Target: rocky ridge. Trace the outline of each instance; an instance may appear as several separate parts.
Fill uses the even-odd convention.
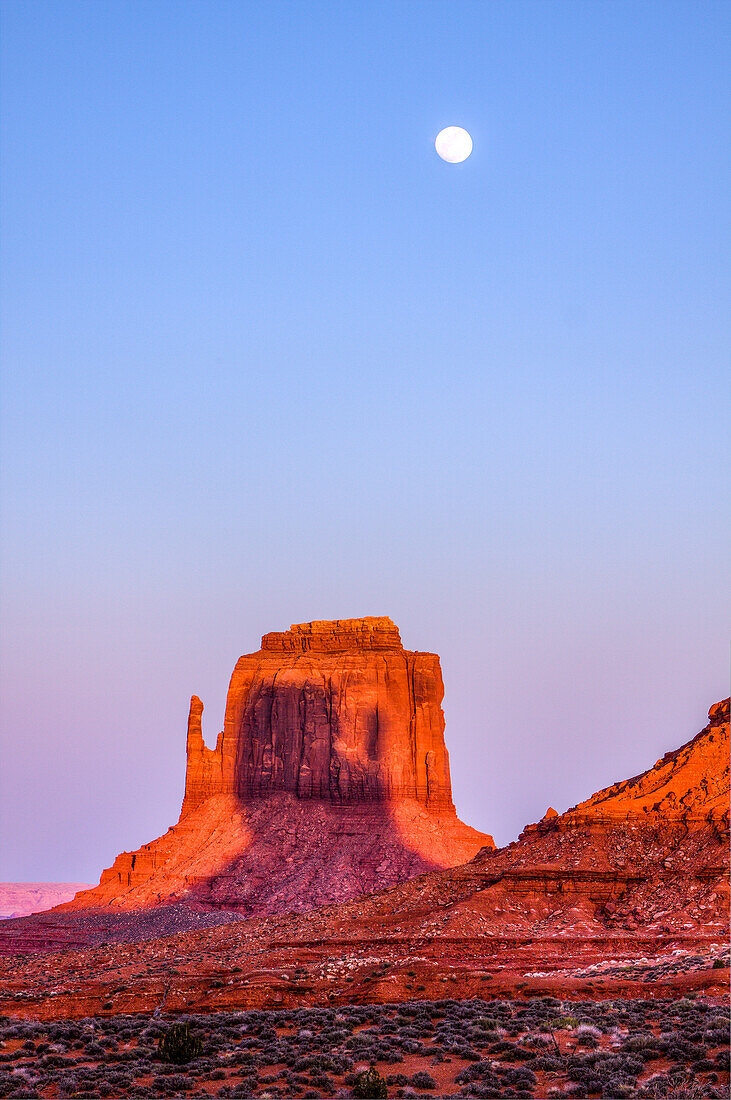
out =
[[[162,908],[158,939],[154,933],[155,909],[143,914],[104,910],[43,914],[16,923],[0,941],[0,952],[18,951],[31,930],[34,950],[43,950],[43,929],[48,926],[50,948],[62,946],[64,933],[84,954],[43,955],[37,962],[17,956],[7,972],[13,976],[0,1011],[43,1016],[91,1015],[110,1005],[109,1011],[151,1011],[162,996],[161,976],[174,964],[167,1003],[171,1011],[191,1011],[422,999],[557,995],[587,1000],[621,996],[674,997],[687,992],[722,998],[728,990],[728,826],[726,765],[729,739],[728,700],[711,708],[708,725],[696,737],[633,780],[612,785],[563,815],[554,814],[527,828],[516,842],[498,851],[486,847],[464,865],[427,873],[370,896],[305,912],[262,916],[211,927],[190,928],[172,935],[167,911]],[[674,811],[657,810],[672,791]],[[51,980],[55,999],[45,996]]]
[[[729,816],[729,698],[712,705],[708,713],[708,723],[693,739],[676,750],[669,751],[648,770],[633,778],[616,783],[596,793],[569,811],[573,820],[585,817],[595,822],[603,818],[615,821],[659,813],[665,820],[680,819],[688,823],[700,821],[718,821],[728,826]]]
[[[718,931],[727,925],[729,902],[729,699],[710,707],[708,724],[691,741],[668,753],[647,771],[601,790],[560,816],[550,810],[540,822],[527,826],[516,842],[501,850],[483,849],[468,866],[487,873],[496,895],[530,898],[547,919],[573,929],[642,931],[662,935],[680,931]],[[497,899],[493,916],[499,926],[503,910]],[[571,912],[565,913],[567,901],[572,901]]]

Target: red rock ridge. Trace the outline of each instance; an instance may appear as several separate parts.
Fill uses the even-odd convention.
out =
[[[540,822],[527,826],[517,841],[500,850],[484,849],[469,866],[488,874],[496,907],[494,914],[496,928],[509,908],[499,897],[512,898],[513,908],[510,919],[518,926],[531,912],[548,914],[579,934],[600,928],[648,931],[658,935],[679,931],[717,934],[728,925],[729,892],[729,699],[710,707],[708,725],[690,741],[665,756],[644,773],[601,790],[560,816],[549,810]],[[574,914],[566,920],[568,902]]]
[[[651,768],[637,776],[604,789],[574,808],[574,814],[596,814],[617,817],[653,813],[659,813],[666,817],[703,818],[729,818],[729,698],[715,704],[709,709],[708,724],[691,741],[676,750],[668,752]]]
[[[541,823],[528,829],[553,829],[584,821],[591,825],[610,824],[627,820],[650,821],[655,814],[660,821],[714,822],[728,829],[729,819],[729,698],[714,704],[708,712],[708,724],[691,740],[676,750],[669,751],[648,770],[636,776],[604,788],[559,817],[549,810]]]

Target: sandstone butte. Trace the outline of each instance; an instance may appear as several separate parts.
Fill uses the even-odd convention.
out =
[[[179,821],[162,837],[133,852],[123,852],[102,875],[99,886],[79,893],[66,908],[109,907],[135,909],[177,900],[254,914],[307,910],[321,904],[358,897],[428,871],[465,862],[483,847],[494,847],[492,838],[460,822],[453,805],[442,701],[444,690],[438,655],[404,650],[396,625],[386,616],[295,624],[288,631],[265,634],[259,651],[239,658],[230,681],[223,728],[213,749],[206,748],[201,731],[202,702],[193,695],[188,720],[185,794]]]

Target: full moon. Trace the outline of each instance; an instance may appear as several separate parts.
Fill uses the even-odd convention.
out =
[[[435,139],[435,147],[438,154],[444,161],[451,163],[459,163],[467,159],[472,152],[473,144],[471,136],[464,128],[456,126],[450,126],[441,130]]]

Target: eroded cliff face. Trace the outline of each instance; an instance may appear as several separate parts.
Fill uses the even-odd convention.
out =
[[[580,935],[597,934],[597,929],[661,937],[679,934],[718,937],[727,929],[729,913],[729,699],[710,707],[708,724],[689,742],[671,751],[640,775],[608,786],[560,816],[550,809],[540,822],[527,826],[516,842],[500,850],[484,849],[469,866],[484,875],[488,888],[482,897],[495,899],[492,916],[496,927],[504,920],[515,921],[516,913],[542,913],[555,920],[562,935],[567,928]]]
[[[178,898],[253,913],[305,910],[316,905],[358,897],[428,871],[463,863],[484,846],[493,847],[492,838],[460,822],[454,810],[441,704],[444,692],[439,660],[435,654],[405,651],[395,623],[384,617],[306,623],[263,636],[260,651],[239,658],[231,678],[223,728],[213,749],[205,747],[201,725],[203,703],[193,695],[188,720],[185,794],[179,822],[162,837],[133,852],[122,853],[102,876],[99,886],[78,895],[72,907],[107,905],[129,908],[156,904]]]
[[[404,651],[396,625],[389,618],[365,618],[293,625],[289,631],[264,635],[260,651],[239,658],[230,681],[224,727],[214,750],[205,748],[201,733],[202,703],[193,696],[188,727],[188,762],[183,817],[212,795],[231,795],[249,801],[286,790],[301,799],[315,798],[338,803],[384,802],[414,799],[432,812],[453,812],[448,756],[444,741],[444,720],[441,704],[444,692],[439,659],[435,654]]]

